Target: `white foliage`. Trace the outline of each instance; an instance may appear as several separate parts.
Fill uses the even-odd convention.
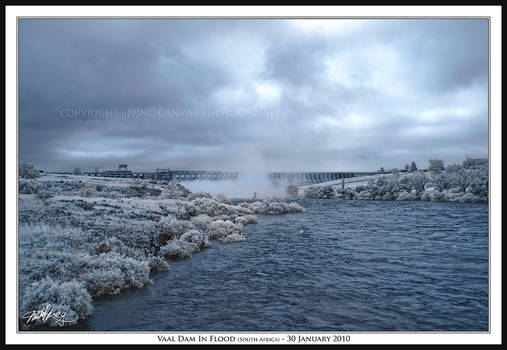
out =
[[[475,159],[469,159],[461,165],[451,165],[446,168],[443,167],[443,163],[439,161],[432,161],[436,164],[431,174],[417,172],[405,175],[391,175],[373,176],[368,180],[366,185],[359,185],[354,188],[334,189],[334,194],[332,185],[307,187],[303,196],[307,198],[334,198],[368,200],[406,200],[441,201],[488,202],[488,165],[487,160]]]
[[[88,198],[91,197],[96,197],[97,195],[97,193],[95,185],[87,184],[89,185],[87,185],[79,190],[79,195],[82,197]]]
[[[81,278],[87,283],[87,287],[92,295],[114,294],[118,294],[122,289],[135,287],[139,288],[149,283],[150,264],[146,261],[141,261],[128,257],[122,256],[114,252],[100,254],[97,256],[84,256],[80,262],[80,267],[85,272],[81,274]]]
[[[232,205],[233,204],[232,201],[223,194],[221,193],[219,193],[215,195],[215,200],[221,203]]]
[[[196,230],[190,230],[186,232],[180,237],[169,241],[164,245],[160,249],[159,254],[166,257],[184,258],[192,256],[192,254],[201,250],[209,246],[208,236]]]
[[[35,194],[39,192],[43,187],[41,183],[40,184],[37,180],[31,179],[26,179],[20,178],[18,183],[18,187],[19,193],[24,194]]]
[[[189,198],[187,197],[191,195],[191,192],[186,188],[180,184],[171,181],[167,185],[163,186],[162,185],[163,195],[165,198],[176,199]]]
[[[227,237],[231,235],[235,235],[235,237],[242,236],[246,239],[242,224],[237,224],[227,220],[216,220],[211,223],[209,230],[209,236],[210,238],[219,240],[226,243],[229,239]]]
[[[266,214],[283,214],[288,213],[303,212],[305,209],[295,202],[287,203],[282,199],[274,197],[267,197],[263,201],[247,202],[243,202],[238,205],[245,208],[250,209],[252,213]]]
[[[417,199],[417,194],[415,190],[410,191],[412,192],[402,191],[400,192],[397,198],[397,200],[404,201],[412,201]]]
[[[191,194],[185,187],[171,182],[145,183],[128,179],[99,178],[69,175],[48,175],[36,180],[20,179],[20,192],[28,193],[19,196],[19,289],[21,305],[25,308],[38,307],[49,302],[81,319],[87,318],[93,311],[91,297],[106,294],[116,294],[127,288],[141,288],[150,282],[150,272],[168,270],[169,266],[165,258],[187,258],[210,245],[210,239],[216,239],[224,243],[245,241],[244,225],[255,223],[257,219],[253,212],[266,213],[298,212],[304,209],[296,203],[287,203],[277,198],[268,198],[261,202],[234,205],[224,195],[213,198],[207,193]],[[32,194],[40,192],[44,198],[54,197],[47,201],[36,200]],[[133,197],[134,192],[141,197]]]
[[[222,238],[219,240],[223,243],[229,243],[246,241],[246,236],[235,232],[229,235]]]
[[[27,292],[23,295],[20,301],[20,314],[25,315],[35,310],[42,310],[48,305],[60,312],[67,312],[65,319],[67,321],[74,321],[80,319],[85,319],[93,313],[92,297],[87,290],[85,284],[81,281],[72,280],[67,282],[62,282],[56,281],[50,278],[46,278],[41,280],[35,281],[27,288]],[[56,326],[55,320],[50,318],[47,324],[52,326]],[[37,324],[41,324],[44,320],[38,320]]]
[[[307,198],[318,198],[325,199],[334,198],[338,195],[337,194],[335,190],[332,186],[314,186],[307,188],[304,192],[304,197]]]
[[[33,179],[38,178],[41,176],[39,170],[35,169],[33,165],[25,163],[19,164],[18,175],[20,178]]]
[[[243,215],[245,216],[240,216],[236,217],[234,221],[235,223],[239,223],[243,225],[257,223],[257,217],[254,215]]]
[[[363,190],[359,192],[358,192],[356,196],[355,197],[356,199],[365,200],[369,200],[374,199],[374,195],[368,190]]]

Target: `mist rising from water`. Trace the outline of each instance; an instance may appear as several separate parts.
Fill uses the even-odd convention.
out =
[[[181,183],[186,187],[193,192],[208,192],[213,195],[221,193],[230,198],[252,199],[255,193],[256,198],[260,199],[270,196],[277,196],[281,197],[285,196],[285,187],[283,183],[277,186],[269,179],[266,173],[242,173],[236,181],[230,180],[223,180],[217,181],[205,180],[187,181]]]

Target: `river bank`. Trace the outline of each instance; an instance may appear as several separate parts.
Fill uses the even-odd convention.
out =
[[[325,199],[334,198],[364,200],[432,201],[455,202],[488,202],[489,180],[487,163],[471,164],[466,161],[461,165],[453,165],[438,171],[418,171],[410,173],[381,175],[377,175],[360,179],[353,179],[344,187],[337,181],[310,186],[303,186],[293,191],[294,197],[301,196],[307,198],[321,198]]]
[[[33,325],[58,326],[61,320],[67,326],[88,318],[93,314],[93,297],[118,294],[123,290],[131,288],[141,288],[151,283],[150,275],[158,271],[170,270],[168,259],[180,259],[192,256],[211,245],[213,240],[223,243],[246,241],[245,225],[257,223],[257,213],[279,214],[305,211],[300,205],[275,198],[267,198],[261,201],[242,202],[235,206],[226,196],[203,193],[193,193],[180,184],[163,181],[139,181],[128,179],[100,178],[72,175],[45,175],[37,179],[20,179],[18,204],[19,210],[19,256],[19,315],[22,325],[28,329]],[[31,313],[45,309],[47,305],[64,315],[63,319],[52,318],[30,318]]]

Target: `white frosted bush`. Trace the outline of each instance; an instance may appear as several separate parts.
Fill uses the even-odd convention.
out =
[[[211,199],[212,198],[211,194],[210,194],[206,192],[196,192],[188,195],[187,198],[188,200],[192,200],[198,198],[207,198]]]
[[[92,295],[114,294],[118,294],[122,289],[135,287],[139,288],[149,283],[149,279],[150,267],[147,261],[141,261],[128,257],[122,256],[114,252],[101,253],[97,256],[87,256],[82,259],[81,264],[81,269],[87,272],[81,273],[81,278],[87,283],[87,287]]]
[[[355,198],[356,194],[355,190],[351,188],[347,188],[343,189],[337,189],[336,192],[336,198],[345,199],[351,199]]]
[[[19,179],[18,186],[19,193],[24,194],[35,194],[42,190],[42,183],[41,185],[38,181],[31,179]]]
[[[375,199],[386,200],[393,200],[397,198],[400,190],[400,186],[399,182],[401,176],[391,175],[389,176],[380,176],[376,178],[369,180],[367,186],[369,191]]]
[[[178,183],[170,181],[165,187],[164,185],[166,197],[172,199],[176,199],[187,198],[192,193],[187,188],[182,185]]]
[[[159,238],[162,239],[162,244],[166,240],[172,239],[174,238],[178,238],[188,231],[194,229],[194,226],[191,221],[185,220],[180,220],[172,218],[162,218],[158,224],[158,230],[160,233]]]
[[[190,218],[190,222],[194,225],[195,228],[201,231],[207,231],[208,228],[212,221],[211,217],[207,215],[203,214],[201,214],[194,217]]]
[[[443,201],[446,199],[445,194],[438,190],[433,188],[431,188],[424,191],[421,196],[421,200],[428,201]]]
[[[443,195],[443,200],[445,201],[449,201],[453,202],[454,201],[458,201],[461,196],[465,194],[456,188],[452,188],[454,189],[446,190],[442,191]]]
[[[334,198],[336,197],[336,193],[335,189],[331,186],[314,186],[307,188],[304,192],[304,198],[325,199]]]
[[[88,184],[79,190],[79,195],[82,197],[88,198],[89,197],[96,197],[97,195],[97,193],[95,185]]]
[[[368,190],[361,190],[363,191],[358,192],[356,196],[357,199],[364,200],[370,200],[374,199],[374,195]]]
[[[397,198],[397,200],[404,201],[412,201],[417,199],[418,198],[416,190],[412,190],[411,192],[403,191],[400,192]]]
[[[35,195],[36,198],[40,200],[46,200],[53,197],[53,195],[50,191],[44,190],[39,190]]]
[[[193,253],[197,251],[197,250],[194,244],[176,239],[177,240],[172,240],[168,242],[163,246],[161,248],[159,252],[160,255],[169,258],[169,257],[180,258],[186,258],[192,256]]]
[[[476,187],[480,187],[482,183],[487,182],[487,168],[481,170],[464,168],[462,167],[452,167],[435,175],[430,180],[433,187],[434,187],[441,191],[458,187],[463,193],[472,184]]]
[[[204,234],[196,230],[189,230],[179,238],[168,241],[165,245],[160,248],[159,255],[167,257],[182,258],[186,258],[192,256],[192,254],[197,252],[209,246],[209,242],[208,237]]]
[[[20,301],[20,311],[22,316],[34,310],[40,310],[49,305],[57,311],[64,312],[68,312],[64,320],[69,321],[74,321],[80,319],[85,319],[93,313],[92,297],[87,290],[85,284],[81,281],[72,280],[67,282],[59,282],[49,278],[33,282],[26,290]],[[56,321],[52,318],[45,323],[51,326],[56,326]],[[42,324],[41,319],[37,323]]]
[[[153,197],[157,197],[161,194],[161,190],[155,187],[149,186],[145,183],[139,182],[135,182],[134,184],[129,187],[129,191],[128,194],[129,196],[138,197],[140,198],[152,196]]]
[[[224,243],[229,243],[246,241],[246,236],[235,232],[236,233],[231,233],[231,234],[220,239],[221,242]]]
[[[277,198],[270,198],[268,197],[262,201],[248,202],[243,202],[239,204],[242,207],[249,209],[254,213],[267,214],[281,214],[299,212],[303,212],[304,208],[298,204],[294,202],[290,203],[286,203],[283,199]]]
[[[247,223],[247,219],[241,216],[234,218],[234,223],[244,225],[248,224]]]
[[[151,272],[165,271],[169,270],[169,265],[164,259],[159,256],[153,256],[149,258],[148,262],[150,269]]]
[[[404,176],[399,179],[400,187],[401,190],[404,190],[409,193],[412,191],[415,191],[417,195],[424,192],[426,185],[428,181],[428,177],[423,173],[416,173],[410,175]]]
[[[271,214],[275,214],[284,213],[288,211],[285,209],[289,207],[284,203],[283,204],[279,202],[266,202],[268,203],[263,202],[263,206],[262,206],[261,210],[258,211],[261,213]]]
[[[227,236],[234,234],[241,236],[245,236],[243,229],[243,224],[236,224],[230,221],[216,220],[211,223],[209,230],[209,236],[211,239],[215,239],[219,240],[223,242],[227,242]]]
[[[488,176],[487,161],[470,161],[471,166],[452,165],[432,172],[431,177],[421,172],[404,176],[380,176],[369,180],[366,187],[374,199],[387,200],[417,200],[419,199],[427,201],[460,201],[464,193],[471,193],[477,197],[467,196],[465,200],[470,200],[487,201],[488,185]],[[365,189],[355,189],[360,193],[352,194],[344,193],[343,189],[337,191],[338,197],[351,199],[355,197],[358,199],[373,199],[367,193],[363,193]]]
[[[471,203],[480,202],[481,200],[481,198],[471,193],[466,193],[456,198],[456,201],[461,202]]]
[[[185,210],[189,216],[195,216],[203,214],[213,217],[221,215],[225,215],[229,217],[238,215],[247,214],[252,214],[252,211],[247,208],[240,206],[236,206],[223,203],[217,201],[212,199],[202,197],[194,199],[189,203],[185,206]]]
[[[219,193],[215,196],[215,200],[221,203],[232,205],[233,204],[232,201],[223,194],[222,193]]]
[[[195,244],[198,246],[199,250],[205,248],[209,246],[209,242],[208,237],[207,235],[197,230],[193,229],[186,232],[180,237],[180,240],[190,242]]]
[[[235,224],[236,223],[239,223],[243,225],[254,223],[257,223],[257,217],[254,215],[245,215],[243,216],[239,216],[234,219]]]
[[[19,165],[18,175],[20,178],[31,179],[39,178],[41,176],[39,170],[35,169],[33,165],[25,163],[23,163]]]

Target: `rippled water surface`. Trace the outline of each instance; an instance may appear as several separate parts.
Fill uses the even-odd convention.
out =
[[[96,300],[94,317],[87,324],[89,330],[194,331],[269,331],[324,330],[365,331],[488,331],[488,207],[484,204],[318,200],[298,200],[306,209],[305,213],[281,215],[258,215],[258,224],[247,225],[248,241],[224,245],[213,240],[211,247],[189,259],[171,263],[170,271],[154,275],[154,284],[142,289],[127,291],[118,296]]]

